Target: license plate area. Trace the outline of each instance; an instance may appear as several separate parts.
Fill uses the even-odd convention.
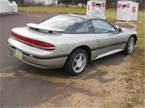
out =
[[[17,50],[15,51],[15,55],[18,59],[22,60],[23,58],[23,53],[21,51]]]

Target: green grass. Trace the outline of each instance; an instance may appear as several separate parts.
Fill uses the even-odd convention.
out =
[[[42,6],[44,7],[40,6],[32,6],[28,7],[19,7],[19,11],[22,12],[28,12],[43,13],[85,13],[86,10],[83,8],[76,7],[76,8],[62,7],[52,7]]]

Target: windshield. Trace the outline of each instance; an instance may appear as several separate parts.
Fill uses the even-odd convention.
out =
[[[62,15],[58,15],[60,16],[56,16],[51,18],[44,21],[39,24],[40,27],[44,27],[50,29],[58,29],[64,31],[66,30],[71,26],[77,22],[81,21],[81,19],[75,17]]]

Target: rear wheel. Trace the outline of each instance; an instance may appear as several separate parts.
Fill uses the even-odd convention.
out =
[[[85,70],[88,63],[88,55],[86,51],[81,49],[78,49],[74,51],[70,56],[67,61],[65,65],[65,71],[71,74],[72,75],[77,75],[82,73],[83,71],[84,73],[84,69]]]
[[[134,49],[135,45],[135,38],[134,37],[130,37],[126,45],[126,47],[124,51],[125,54],[128,55],[132,53]]]

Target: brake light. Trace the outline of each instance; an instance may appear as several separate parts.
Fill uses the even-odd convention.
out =
[[[13,32],[10,33],[16,38],[24,42],[38,47],[46,49],[55,49],[55,46],[52,44],[40,41],[27,38]]]

